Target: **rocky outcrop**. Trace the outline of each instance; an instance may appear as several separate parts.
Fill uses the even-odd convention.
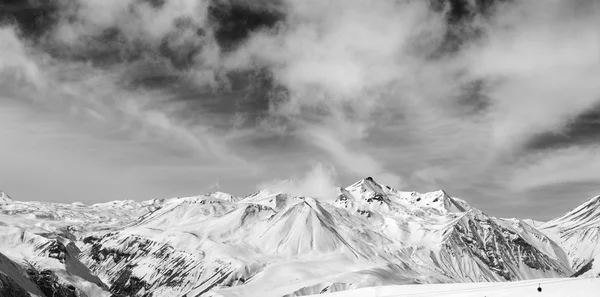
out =
[[[61,297],[81,297],[86,296],[82,291],[77,290],[75,286],[68,284],[64,284],[60,282],[58,278],[53,271],[47,270],[37,271],[33,269],[28,269],[27,272],[30,278],[41,290],[46,296]]]
[[[21,297],[31,297],[31,294],[17,283],[13,279],[6,275],[0,272],[0,296]]]

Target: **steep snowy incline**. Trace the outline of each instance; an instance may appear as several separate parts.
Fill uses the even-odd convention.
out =
[[[79,292],[93,292],[123,297],[197,296],[262,297],[267,289],[272,296],[298,296],[386,285],[492,281],[515,281],[536,278],[576,276],[594,276],[597,270],[598,197],[560,218],[543,224],[541,230],[534,227],[535,222],[494,218],[441,190],[427,193],[405,192],[381,185],[369,177],[339,190],[338,196],[322,200],[266,189],[242,198],[219,192],[190,197],[132,201],[114,201],[87,206],[82,203],[64,204],[14,201],[3,194],[0,206],[0,252],[6,257],[0,275],[14,292],[33,291],[27,279],[42,291],[48,280],[39,284],[40,279],[47,279],[58,288],[73,288]],[[35,267],[25,280],[14,277],[15,271],[29,271],[29,263]]]
[[[80,251],[72,241],[48,231],[43,233],[41,229],[31,230],[0,224],[0,267],[0,273],[11,279],[10,283],[16,284],[31,294],[39,296],[109,296],[106,285],[85,266],[78,258]]]
[[[570,276],[572,272],[564,255],[549,247],[540,243],[544,242],[548,243],[552,241],[544,235],[532,230],[527,231],[511,224],[506,224],[494,218],[489,217],[477,210],[471,210],[463,215],[443,231],[445,238],[440,251],[435,260],[448,271],[459,281],[511,281],[552,276],[557,277]]]
[[[373,224],[373,230],[380,230],[394,245],[414,249],[411,259],[444,275],[450,275],[455,281],[483,281],[518,280],[534,277],[567,276],[572,273],[565,255],[551,239],[528,225],[519,221],[513,224],[487,216],[482,212],[471,207],[462,200],[450,197],[443,190],[422,194],[414,192],[401,192],[378,184],[371,178],[366,178],[341,191],[335,204],[341,207],[353,210],[362,215]]]
[[[80,259],[105,282],[111,285],[110,292],[142,297],[148,291],[160,296],[194,296],[202,294],[223,294],[229,296],[250,296],[248,292],[267,287],[284,295],[299,295],[386,284],[519,280],[534,277],[555,277],[573,274],[565,259],[548,238],[523,222],[500,222],[471,207],[462,200],[450,197],[443,190],[429,193],[400,192],[377,183],[370,177],[343,189],[335,201],[322,201],[308,197],[298,197],[285,193],[263,190],[242,199],[229,199],[218,193],[192,197],[155,200],[150,207],[151,211],[123,230],[111,232],[96,232],[85,238]],[[284,270],[289,277],[274,283],[270,280]],[[317,266],[327,265],[326,270]]]
[[[182,296],[193,291],[199,294],[207,291],[216,285],[229,286],[242,283],[264,266],[264,258],[238,239],[246,235],[256,225],[264,225],[266,220],[275,213],[270,208],[254,204],[237,204],[233,202],[238,199],[222,199],[224,195],[211,194],[199,196],[155,201],[152,212],[142,217],[134,224],[120,232],[98,232],[85,238],[80,259],[107,283],[111,284],[110,292],[127,296],[142,296],[150,291],[156,296]]]
[[[310,259],[317,260],[331,257],[349,259],[350,263],[356,262],[358,256],[363,257],[372,250],[372,244],[355,232],[350,235],[343,232],[352,230],[350,226],[340,228],[332,214],[313,198],[291,197],[287,207],[278,212],[268,206],[252,203],[248,200],[235,203],[204,196],[191,199],[177,199],[163,204],[131,227],[124,230],[85,238],[81,260],[111,286],[111,292],[140,296],[151,291],[160,296],[172,295],[176,296],[202,294],[214,288],[240,285],[269,271],[268,267],[275,265],[303,268],[292,263]],[[385,267],[383,260],[363,259],[369,266]],[[348,272],[349,267],[337,266],[338,262],[330,262],[336,273]],[[397,283],[407,282],[402,277]],[[130,286],[133,281],[139,286]],[[167,218],[182,218],[177,220]]]
[[[600,224],[600,196],[596,196],[560,217],[552,220],[543,225],[546,228],[550,228],[559,226],[562,230],[569,231],[575,229],[590,227],[594,227]]]
[[[0,260],[0,281],[3,285],[3,290],[10,290],[7,296],[18,294],[37,296],[75,297],[91,296],[96,297],[109,296],[108,287],[79,260],[80,252],[76,239],[92,230],[106,230],[121,229],[126,225],[136,220],[138,216],[148,212],[147,202],[116,201],[88,206],[81,203],[64,204],[54,203],[13,201],[3,191],[0,195]]]
[[[0,296],[24,297],[28,297],[32,294],[36,296],[42,296],[44,295],[40,289],[32,280],[24,275],[27,275],[25,269],[20,265],[16,263],[1,253],[0,254]]]
[[[573,277],[595,277],[600,278],[600,254],[597,254],[590,259],[583,265],[581,265],[581,268],[574,273]]]
[[[4,205],[12,203],[13,201],[7,194],[0,190],[0,205]]]
[[[592,259],[600,253],[600,196],[597,196],[562,216],[552,220],[540,226],[539,229],[559,243],[566,252],[570,260],[571,265],[574,270],[578,271]]]

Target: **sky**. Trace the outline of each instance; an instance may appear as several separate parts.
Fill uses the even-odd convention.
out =
[[[399,190],[424,192],[442,189],[491,215],[545,220],[553,218],[600,194],[600,2],[593,0],[455,0],[339,1],[317,0],[97,0],[9,1],[0,1],[0,188],[17,200],[94,203],[120,199],[144,200],[221,191],[241,196],[291,180],[291,192],[327,198],[334,194],[332,186],[347,186],[367,176]]]

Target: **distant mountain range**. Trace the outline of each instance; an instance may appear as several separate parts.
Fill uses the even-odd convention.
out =
[[[382,285],[522,280],[536,278],[569,277],[597,277],[600,270],[600,195],[562,216],[548,222],[491,217],[460,199],[450,196],[442,190],[428,193],[402,192],[380,184],[369,177],[345,188],[339,188],[337,197],[322,199],[295,196],[266,189],[245,197],[237,197],[219,192],[193,197],[148,200],[143,202],[119,201],[89,205],[81,203],[65,204],[15,201],[0,191],[0,296],[134,296],[138,297],[181,296],[300,296]]]

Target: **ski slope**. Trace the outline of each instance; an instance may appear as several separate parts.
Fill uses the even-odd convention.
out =
[[[419,296],[470,297],[526,297],[530,296],[534,297],[591,297],[600,295],[600,278],[562,278],[558,279],[544,279],[497,283],[468,283],[446,284],[430,284],[372,287],[339,292],[323,295],[308,295],[314,297],[318,296],[337,297],[415,297]],[[542,292],[537,292],[538,284],[541,284]]]

